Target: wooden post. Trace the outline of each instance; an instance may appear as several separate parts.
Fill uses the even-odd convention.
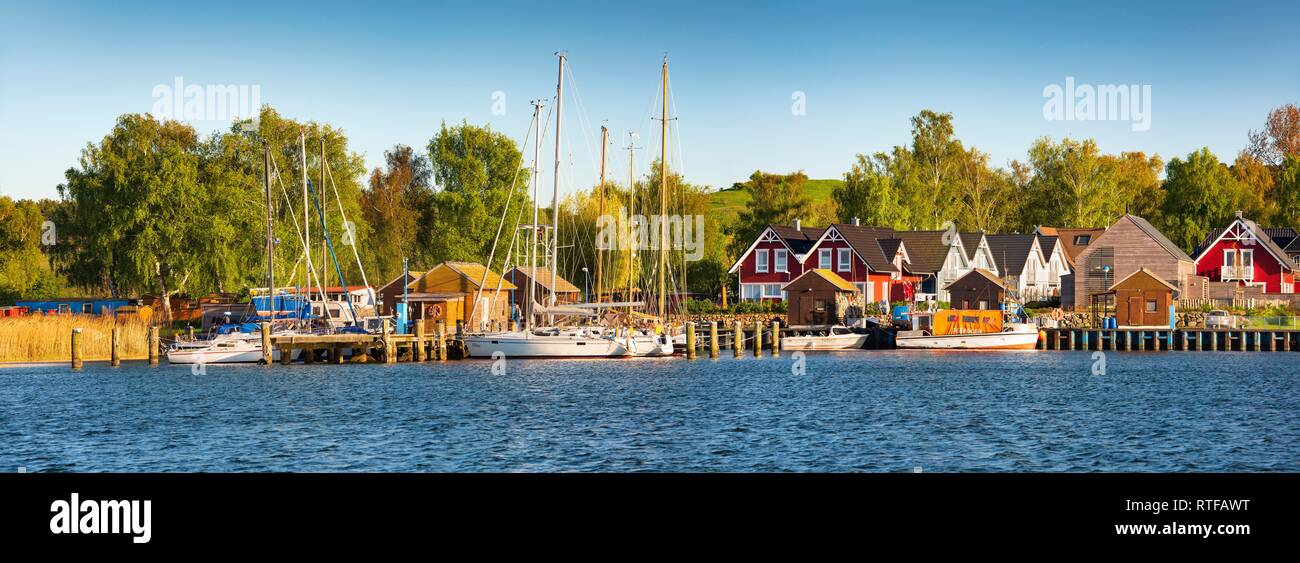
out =
[[[1240,346],[1239,351],[1247,351],[1247,335],[1246,331],[1242,330],[1239,334],[1239,342]]]
[[[1218,347],[1217,339],[1218,331],[1208,331],[1209,339],[1209,351],[1217,351],[1217,345]]]
[[[194,342],[195,340],[195,331],[193,326],[192,325],[187,327],[188,337],[189,341]]]
[[[293,357],[293,348],[288,345],[282,345],[279,347],[280,357],[280,363],[283,365],[290,365]]]
[[[261,325],[262,364],[270,366],[273,362],[273,350],[271,342],[271,323],[263,321]]]
[[[755,357],[762,357],[763,353],[762,346],[762,329],[763,329],[761,321],[756,320],[754,324],[755,335],[754,342],[754,353]]]
[[[444,320],[438,320],[436,325],[437,353],[437,359],[442,361],[447,359],[446,324]]]
[[[709,357],[716,360],[719,356],[719,334],[717,321],[711,321],[709,324],[709,338],[710,342]]]
[[[1068,346],[1067,350],[1071,351],[1075,350],[1076,346],[1076,329],[1068,329]]]
[[[773,356],[779,356],[780,348],[780,326],[779,321],[773,320],[771,323],[771,347]]]
[[[1253,334],[1253,350],[1259,352],[1257,351],[1261,351],[1261,336],[1260,331],[1254,331]]]
[[[688,322],[686,325],[686,358],[692,360],[696,358],[696,339],[695,322]]]
[[[391,319],[384,319],[382,327],[382,331],[381,335],[384,348],[384,363],[395,363],[397,359],[397,355],[392,338]]]
[[[80,370],[83,366],[82,343],[82,329],[78,328],[73,328],[71,334],[71,368],[74,370]]]
[[[425,328],[423,319],[417,319],[415,322],[415,335],[413,360],[416,362],[421,362],[425,361]]]
[[[465,327],[464,320],[458,319],[455,324],[455,339],[459,340],[463,339]]]
[[[1292,331],[1282,331],[1283,339],[1283,351],[1291,352],[1291,346],[1290,344]]]
[[[121,345],[121,328],[118,326],[114,326],[111,334],[110,367],[119,367],[121,363],[121,355],[120,351]]]
[[[156,326],[151,326],[148,335],[148,357],[149,365],[156,366],[159,364],[159,357],[160,343],[159,328]]]
[[[734,357],[739,358],[742,356],[744,348],[743,336],[744,337],[742,322],[738,320],[734,324],[734,332],[732,345]]]

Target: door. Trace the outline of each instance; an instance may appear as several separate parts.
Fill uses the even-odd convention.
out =
[[[1130,297],[1128,300],[1127,316],[1129,325],[1135,326],[1139,326],[1143,325],[1145,303],[1141,297]]]

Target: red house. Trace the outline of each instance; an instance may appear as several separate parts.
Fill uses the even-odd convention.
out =
[[[1234,282],[1247,286],[1261,286],[1265,293],[1294,293],[1296,264],[1288,254],[1264,229],[1245,219],[1239,210],[1234,221],[1225,228],[1211,234],[1194,254],[1196,274],[1206,277],[1213,281]]]
[[[792,226],[769,225],[757,238],[730,269],[729,273],[737,274],[740,299],[749,301],[770,300],[785,300],[782,287],[805,272],[803,260],[824,229],[812,227],[804,228],[797,219]]]
[[[830,270],[858,287],[867,303],[885,302],[910,298],[910,290],[918,278],[906,274],[904,265],[907,260],[907,251],[904,242],[896,238],[894,230],[881,227],[866,227],[855,224],[834,224],[827,228],[804,256],[802,269],[807,270],[818,268]]]

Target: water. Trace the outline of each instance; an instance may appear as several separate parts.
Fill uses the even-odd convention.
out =
[[[1298,471],[1300,461],[1300,355],[1283,353],[1106,353],[1106,375],[1094,375],[1091,352],[984,353],[870,352],[807,353],[805,375],[793,375],[790,353],[778,359],[539,361],[509,361],[504,375],[492,375],[490,361],[384,365],[208,366],[206,375],[192,375],[190,367],[131,364],[115,370],[99,363],[74,374],[64,366],[0,366],[0,471],[72,471],[905,471]]]

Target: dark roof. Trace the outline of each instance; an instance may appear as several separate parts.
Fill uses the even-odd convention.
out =
[[[954,286],[969,276],[976,275],[992,282],[1003,289],[1011,289],[1006,282],[988,270],[981,268],[975,268],[946,285],[944,289],[949,290]]]
[[[973,261],[982,237],[986,234],[982,232],[961,232],[959,235],[968,260]]]
[[[1258,241],[1269,249],[1271,253],[1280,258],[1286,258],[1290,255],[1284,247],[1294,244],[1298,237],[1295,230],[1288,227],[1272,228],[1255,226],[1255,236]],[[1236,222],[1235,218],[1230,225],[1213,230],[1191,254],[1198,257],[1229,228]],[[1246,225],[1251,225],[1250,221],[1242,223]],[[1278,242],[1279,238],[1286,242]]]
[[[1178,246],[1171,241],[1145,219],[1135,215],[1125,214],[1131,221],[1151,239],[1177,259],[1182,260],[1193,261],[1189,255]]]
[[[887,260],[888,259],[892,259],[897,253],[901,245],[902,247],[902,240],[895,238],[884,238],[876,240]]]
[[[948,254],[950,245],[943,242],[943,238],[946,231],[899,231],[894,233],[895,237],[901,239],[907,250],[909,261],[908,270],[914,273],[925,273],[934,274],[941,270]]]
[[[860,226],[849,224],[836,224],[832,225],[853,249],[867,264],[871,270],[881,272],[897,272],[898,270],[891,261],[892,255],[887,256],[878,241],[882,239],[889,239],[894,238],[894,230],[883,227]]]
[[[1059,237],[1055,236],[1040,235],[1038,235],[1040,247],[1044,255],[1045,259],[1050,260],[1050,254],[1052,250],[1059,241]]]
[[[991,252],[1000,272],[1006,275],[1020,275],[1032,250],[1034,241],[1038,235],[1032,234],[1001,234],[987,236]]]
[[[1284,249],[1289,253],[1300,253],[1300,235],[1299,235],[1291,241]]]
[[[790,248],[795,254],[802,255],[806,254],[812,247],[824,231],[824,228],[816,227],[803,227],[797,230],[795,227],[786,225],[768,225]]]
[[[1075,265],[1075,259],[1080,253],[1105,232],[1106,228],[1067,228],[1039,227],[1036,231],[1045,236],[1056,236],[1060,241],[1067,260],[1071,265]],[[1085,245],[1078,245],[1074,243],[1080,235],[1088,235],[1089,243]]]

